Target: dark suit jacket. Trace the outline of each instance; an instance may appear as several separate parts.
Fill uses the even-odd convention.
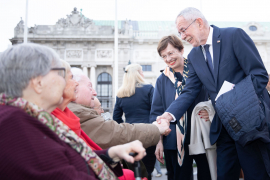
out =
[[[153,98],[150,115],[150,122],[154,122],[158,116],[162,115],[165,111],[175,99],[175,89],[174,85],[168,77],[167,77],[162,73],[158,78],[156,82]],[[187,114],[188,119],[187,122],[187,131],[185,140],[185,144],[189,144],[190,142],[191,115],[195,105],[202,101],[207,101],[208,99],[208,94],[204,87],[202,90],[199,95],[189,108],[188,107]],[[171,150],[176,150],[177,148],[176,133],[176,122],[171,122],[170,125],[171,133],[167,136],[163,136],[163,143],[164,149]],[[176,73],[177,78],[181,83],[182,79],[182,75],[180,73]],[[186,102],[182,102],[180,103],[184,103]]]
[[[258,95],[262,95],[265,102],[269,105],[269,98],[266,93],[266,85],[268,81],[268,75],[258,51],[250,37],[241,29],[237,28],[219,28],[213,25],[213,37],[212,42],[213,48],[214,70],[214,79],[211,75],[200,47],[193,48],[188,56],[189,62],[189,77],[186,86],[181,95],[176,101],[174,101],[166,111],[171,113],[178,119],[182,116],[197,96],[202,85],[204,85],[208,91],[214,107],[215,107],[215,98],[225,80],[230,82],[236,84],[250,74],[254,75],[256,84],[254,88]],[[218,138],[222,127],[221,121],[216,114],[211,125],[210,136],[211,143],[214,144]],[[180,103],[185,102],[187,103]]]
[[[129,97],[120,98],[116,97],[116,101],[114,109],[113,117],[113,121],[114,120],[119,123],[123,123],[122,117],[123,113],[125,113],[126,123],[149,123],[149,117],[150,113],[153,94],[154,89],[152,85],[148,84],[147,84],[140,87],[136,87],[135,94]]]

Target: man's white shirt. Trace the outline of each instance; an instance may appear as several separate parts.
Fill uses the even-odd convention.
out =
[[[206,53],[204,47],[204,46],[208,44],[209,46],[209,51],[212,58],[212,62],[213,66],[214,69],[214,65],[213,50],[212,41],[213,33],[213,29],[210,25],[210,30],[207,40],[206,44],[202,45],[201,44],[202,50],[206,61]]]

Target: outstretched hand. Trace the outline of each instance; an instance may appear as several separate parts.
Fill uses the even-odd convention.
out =
[[[163,145],[161,140],[160,140],[157,145],[156,148],[155,154],[158,161],[162,163],[163,165],[164,163],[163,154],[164,150]]]
[[[158,116],[156,120],[159,125],[161,123],[161,119],[166,119],[169,123],[172,119],[173,121],[173,117],[167,112],[165,112],[160,116]]]
[[[145,150],[142,145],[142,144],[139,140],[135,140],[135,141],[121,145],[114,146],[112,147],[108,150],[108,154],[112,159],[117,158],[123,159],[128,162],[133,163],[135,162],[133,161],[138,161],[142,159],[146,154]],[[139,154],[134,157],[130,156],[129,153],[132,153],[130,152],[134,152]]]
[[[161,118],[160,123],[156,123],[158,122],[156,121],[152,123],[157,126],[159,130],[161,135],[163,135],[167,136],[171,131],[170,127],[169,129],[170,124],[166,119],[162,119]]]

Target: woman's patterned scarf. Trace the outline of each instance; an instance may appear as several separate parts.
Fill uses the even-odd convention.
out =
[[[76,133],[74,132],[67,126],[61,121],[43,109],[32,103],[27,101],[22,98],[13,98],[8,96],[1,92],[0,97],[0,105],[8,105],[18,107],[22,109],[29,115],[35,118],[56,133],[59,138],[63,141],[68,144],[76,151],[77,151],[92,169],[99,178],[99,179],[114,180],[118,179],[108,166],[103,162],[97,154],[93,151],[91,149],[82,139],[78,137]]]
[[[177,140],[178,158],[178,163],[180,166],[181,167],[183,163],[184,159],[185,152],[184,149],[185,136],[187,129],[187,111],[179,121],[177,121],[176,132]],[[186,83],[186,79],[188,78],[188,74],[189,70],[187,64],[188,63],[187,59],[184,58],[184,68],[182,82],[179,82],[175,72],[172,68],[168,67],[166,67],[164,71],[163,70],[164,75],[168,77],[174,85],[176,91],[175,98],[176,100],[181,93],[184,88]]]

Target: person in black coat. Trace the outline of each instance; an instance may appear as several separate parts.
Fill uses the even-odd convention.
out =
[[[150,116],[150,122],[155,121],[157,117],[163,114],[170,105],[181,93],[182,89],[184,89],[186,81],[188,78],[188,68],[187,64],[188,60],[183,57],[184,49],[182,42],[176,35],[170,35],[162,38],[159,42],[157,49],[159,54],[167,65],[158,78],[156,82],[153,98]],[[191,122],[191,116],[194,106],[200,102],[208,100],[208,92],[202,87],[200,94],[187,111],[186,122],[185,128],[183,145],[184,149],[182,158],[178,162],[178,154],[179,154],[177,142],[177,125],[180,120],[170,123],[171,133],[167,136],[161,136],[161,139],[156,148],[156,158],[162,163],[164,163],[163,152],[164,150],[167,171],[168,173],[168,180],[173,180],[177,179],[185,180],[189,180],[193,178],[193,158],[196,161],[198,169],[198,180],[211,180],[210,172],[207,160],[205,154],[196,155],[190,156],[189,153],[190,134]],[[208,113],[204,110],[200,112],[203,119],[208,120]]]
[[[122,86],[119,89],[117,94],[116,101],[114,109],[113,118],[116,122],[120,123],[124,122],[122,118],[123,112],[125,115],[125,123],[150,123],[149,119],[154,88],[151,84],[147,84],[144,78],[142,67],[138,64],[130,64],[125,68],[125,72]],[[146,149],[147,154],[143,160],[147,170],[148,174],[148,180],[151,180],[151,174],[154,169],[156,158],[154,153],[155,151],[155,145]]]

